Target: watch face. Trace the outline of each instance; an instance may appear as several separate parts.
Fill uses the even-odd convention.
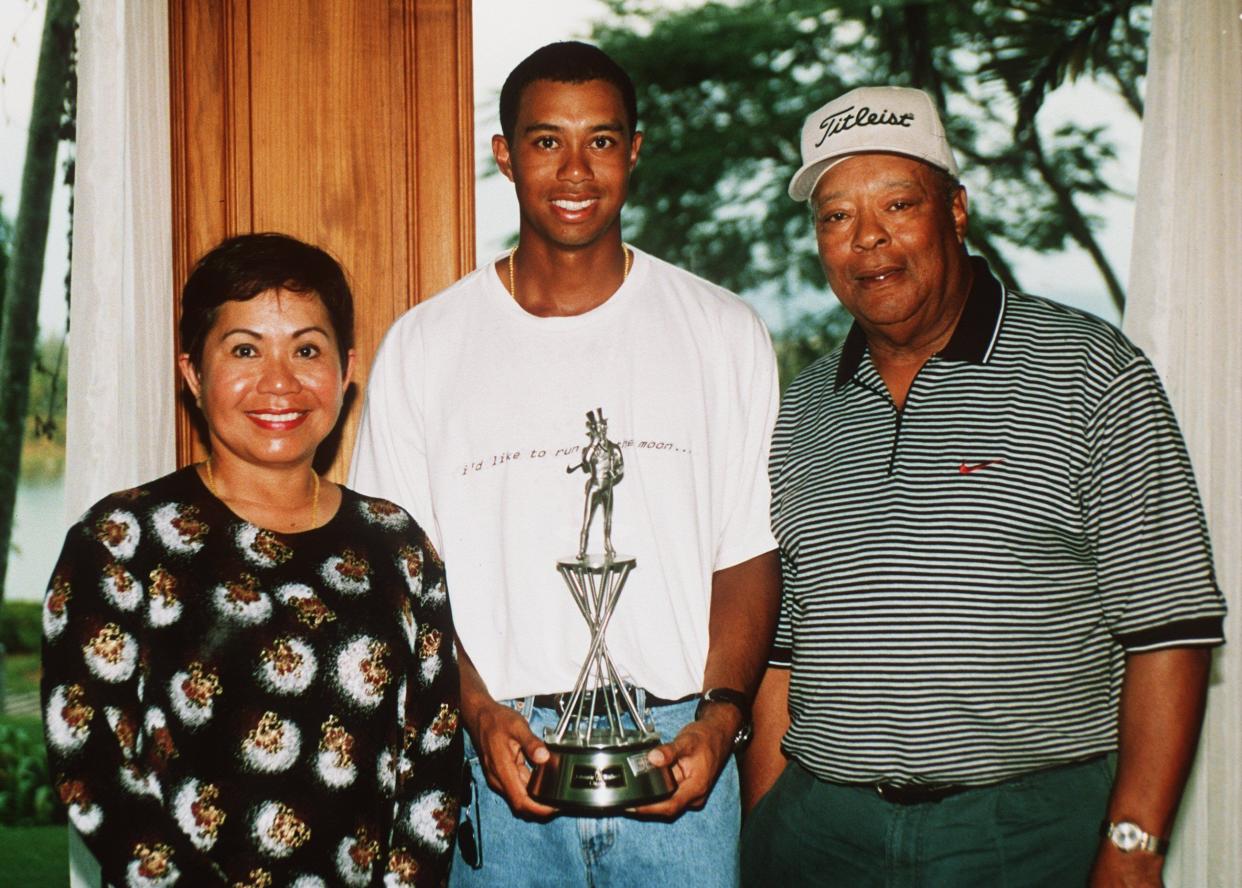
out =
[[[1123,821],[1115,825],[1111,832],[1111,839],[1120,850],[1128,852],[1139,848],[1146,837],[1146,833],[1134,823]]]

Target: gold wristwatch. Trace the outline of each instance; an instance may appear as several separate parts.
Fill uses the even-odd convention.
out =
[[[1101,827],[1101,835],[1107,838],[1120,850],[1127,853],[1138,850],[1160,855],[1166,854],[1169,847],[1169,839],[1152,835],[1132,821],[1122,821],[1114,822],[1105,820]]]

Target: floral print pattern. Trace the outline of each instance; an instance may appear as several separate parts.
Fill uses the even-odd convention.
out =
[[[398,506],[343,490],[340,509],[322,528],[291,535],[258,528],[230,512],[189,468],[99,502],[70,531],[43,604],[45,730],[54,782],[70,818],[103,866],[104,879],[119,886],[289,886],[444,885],[456,823],[461,756],[457,677],[441,561],[416,523]]]

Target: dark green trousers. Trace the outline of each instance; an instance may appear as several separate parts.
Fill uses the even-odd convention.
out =
[[[792,761],[745,821],[741,837],[742,883],[745,888],[794,888],[801,886],[841,886],[845,888],[1071,888],[1085,885],[1095,855],[1112,781],[1112,765],[1102,756],[1091,761],[1035,772],[1000,784],[969,791],[932,803],[904,806],[884,801],[871,789],[822,782]]]

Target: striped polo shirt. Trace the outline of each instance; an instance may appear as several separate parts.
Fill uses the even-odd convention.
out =
[[[981,784],[1115,749],[1124,653],[1223,642],[1224,601],[1215,579],[1203,513],[1184,445],[1160,381],[1149,360],[1114,327],[1085,313],[1002,288],[982,260],[973,259],[974,284],[949,344],[921,368],[900,411],[868,356],[865,337],[856,323],[841,348],[802,371],[784,395],[772,445],[773,526],[781,547],[784,582],[782,612],[770,665],[790,668],[790,726],[781,748],[819,778],[832,782]]]

